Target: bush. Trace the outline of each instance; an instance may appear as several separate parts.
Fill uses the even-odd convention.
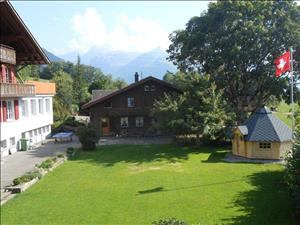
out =
[[[52,167],[54,162],[53,159],[48,159],[44,161],[39,165],[38,164],[38,168],[47,169],[51,168]]]
[[[286,181],[289,188],[289,190],[292,196],[293,202],[295,207],[294,208],[297,214],[300,216],[300,116],[299,116],[296,123],[297,125],[295,131],[295,140],[294,147],[291,153],[287,155],[286,162],[287,160],[286,169]]]
[[[96,149],[96,145],[99,139],[96,128],[90,125],[82,127],[80,127],[77,133],[79,138],[80,143],[81,141],[82,149],[85,150],[94,150]]]
[[[57,153],[57,158],[64,158],[64,154],[60,153],[58,155]]]
[[[189,225],[185,222],[180,220],[178,220],[175,218],[169,218],[167,219],[161,219],[157,221],[155,221],[151,224],[154,225]]]
[[[72,147],[68,147],[66,151],[67,154],[71,154],[76,150]]]
[[[16,185],[17,185],[28,182],[32,180],[37,177],[40,179],[41,178],[41,174],[37,172],[29,172],[27,173],[22,176],[18,177],[13,180],[13,184]]]

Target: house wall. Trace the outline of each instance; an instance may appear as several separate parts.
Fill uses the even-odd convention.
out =
[[[283,159],[285,156],[286,152],[290,151],[292,148],[292,143],[291,141],[285,142],[279,143],[281,142],[271,142],[271,148],[269,149],[260,149],[259,146],[259,142],[253,142],[241,141],[240,137],[243,136],[239,130],[240,129],[235,129],[233,133],[234,137],[232,141],[232,154],[249,158],[258,159]]]
[[[106,117],[110,118],[110,129],[112,133],[117,134],[133,134],[137,133],[146,135],[151,129],[152,119],[150,115],[150,111],[153,106],[154,101],[164,96],[164,93],[170,93],[174,91],[174,90],[159,83],[151,80],[149,80],[143,84],[115,96],[111,98],[104,102],[96,104],[89,109],[91,122],[95,125],[101,135],[101,124],[100,122],[102,117]],[[144,127],[135,127],[135,117],[140,116],[144,117]],[[120,117],[128,117],[129,123],[128,128],[121,128],[120,123]],[[134,97],[135,107],[128,107],[127,102],[128,97]],[[155,91],[145,91],[145,87],[146,85],[150,87],[153,85],[155,86]],[[106,108],[104,107],[107,102],[111,102],[112,108]]]
[[[53,115],[52,96],[35,96],[33,97],[26,97],[14,99],[13,100],[18,100],[18,104],[19,118],[14,118],[8,121],[2,121],[0,124],[0,129],[1,131],[0,136],[0,140],[2,144],[6,140],[6,147],[1,147],[1,156],[5,156],[10,153],[12,154],[20,149],[20,139],[25,138],[31,140],[31,145],[37,144],[43,141],[51,132],[51,125],[53,122]],[[22,112],[22,100],[27,100],[28,106],[27,110],[28,114],[23,116]],[[36,100],[36,113],[34,116],[31,110],[31,104],[30,100]],[[41,114],[39,111],[39,99],[43,99],[43,111]],[[46,99],[50,100],[50,105],[49,112],[46,112]],[[11,100],[13,99],[1,99],[0,107],[2,110],[2,102],[7,100]],[[10,138],[15,138],[15,144],[11,144]],[[3,112],[3,110],[0,111]]]

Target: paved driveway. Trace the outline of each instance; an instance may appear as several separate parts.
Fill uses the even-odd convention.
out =
[[[64,153],[68,147],[79,147],[80,145],[77,138],[75,137],[72,142],[62,142],[56,143],[51,139],[47,139],[47,143],[33,150],[25,151],[19,151],[14,154],[4,157],[1,161],[1,189],[6,186],[12,184],[12,180],[17,177],[22,175],[27,172],[33,170],[35,165],[40,163],[46,159],[59,153]]]

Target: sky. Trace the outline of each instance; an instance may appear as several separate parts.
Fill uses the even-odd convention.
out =
[[[14,7],[41,46],[51,52],[59,56],[73,52],[84,54],[90,49],[95,47],[128,52],[146,52],[158,47],[165,50],[170,43],[168,37],[169,34],[175,30],[184,29],[188,20],[194,16],[199,16],[208,6],[209,1],[132,1],[130,2],[122,1],[29,1],[11,1]]]

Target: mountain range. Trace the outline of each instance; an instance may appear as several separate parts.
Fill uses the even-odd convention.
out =
[[[142,77],[151,76],[161,79],[167,71],[174,72],[176,71],[176,67],[170,62],[166,60],[167,53],[158,48],[152,50],[144,53],[130,52],[114,51],[102,48],[91,48],[86,54],[80,55],[81,63],[87,65],[99,68],[106,74],[111,74],[115,78],[121,78],[129,83],[133,82],[135,72],[138,72]],[[75,63],[77,58],[78,53],[74,52],[68,54],[57,56],[50,52],[45,49],[45,52],[51,61],[55,62],[64,60],[65,61],[70,61]]]

